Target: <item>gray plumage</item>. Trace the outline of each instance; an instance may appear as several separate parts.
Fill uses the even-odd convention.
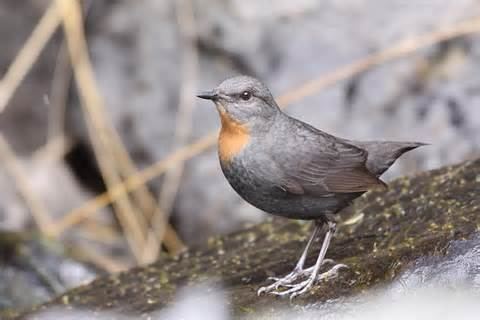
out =
[[[246,201],[265,212],[293,219],[314,220],[315,229],[300,259],[292,272],[269,286],[261,288],[258,293],[266,292],[278,295],[288,295],[292,297],[305,293],[316,281],[331,239],[335,231],[334,215],[349,205],[356,198],[371,188],[378,186],[385,187],[385,183],[379,178],[402,154],[425,144],[416,142],[356,141],[336,137],[315,128],[282,112],[268,89],[263,83],[251,77],[241,76],[226,80],[213,90],[199,95],[200,98],[212,100],[218,109],[222,122],[222,128],[219,139],[219,152],[222,171],[232,187]],[[303,268],[310,245],[324,223],[329,227],[315,265],[307,269]],[[345,266],[340,263],[321,276],[329,277]],[[293,284],[298,278],[309,274],[308,280]],[[281,292],[278,287],[288,288]]]
[[[318,219],[325,215],[336,213],[351,203],[351,201],[372,187],[384,184],[378,177],[392,165],[402,154],[424,144],[413,142],[381,142],[377,141],[365,142],[342,139],[326,133],[288,115],[281,111],[267,87],[256,79],[244,75],[226,80],[210,94],[216,96],[215,102],[219,108],[224,108],[233,119],[248,128],[250,138],[248,144],[230,161],[221,163],[223,173],[236,192],[251,204],[269,213],[296,219]],[[252,95],[249,101],[243,101],[240,95],[244,92],[248,92]]]
[[[350,204],[353,200],[372,187],[384,184],[378,178],[402,154],[423,144],[420,143],[384,142],[358,142],[339,139],[311,127],[280,112],[270,131],[252,134],[249,145],[228,163],[221,163],[223,173],[236,192],[251,204],[269,213],[295,219],[318,219],[325,215],[335,214]]]

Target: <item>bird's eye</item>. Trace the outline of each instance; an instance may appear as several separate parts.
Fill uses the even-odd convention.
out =
[[[247,101],[251,98],[251,93],[249,91],[245,91],[240,94],[242,95],[240,95],[242,100]]]

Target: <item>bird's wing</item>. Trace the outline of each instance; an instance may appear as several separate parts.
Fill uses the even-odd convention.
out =
[[[291,189],[288,185],[295,185],[294,192],[299,194],[298,190],[302,189],[304,193],[308,193],[317,196],[327,196],[333,193],[342,193],[363,192],[375,186],[386,185],[366,168],[367,151],[306,125],[297,129],[297,133],[293,139],[296,140],[288,151],[291,156],[279,155],[275,157],[278,165],[283,169],[284,177],[282,182],[287,190]]]

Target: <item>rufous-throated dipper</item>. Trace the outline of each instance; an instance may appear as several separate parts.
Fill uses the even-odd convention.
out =
[[[213,100],[221,119],[221,129],[218,140],[218,152],[223,173],[235,191],[246,201],[265,212],[293,219],[313,220],[315,227],[299,260],[291,273],[282,278],[273,278],[274,284],[258,289],[258,294],[263,292],[293,297],[307,292],[317,280],[335,276],[338,269],[346,266],[341,264],[336,265],[326,273],[318,274],[336,227],[334,215],[349,205],[356,198],[373,187],[386,185],[379,177],[404,153],[423,145],[417,142],[357,141],[335,137],[301,121],[293,118],[281,111],[267,87],[257,79],[246,76],[238,76],[226,80],[213,90],[198,95],[199,98]],[[323,225],[328,227],[319,255],[314,266],[304,269],[304,265],[309,248]],[[302,277],[306,277],[305,281],[296,281]]]

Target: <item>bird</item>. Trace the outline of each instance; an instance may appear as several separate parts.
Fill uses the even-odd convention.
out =
[[[313,231],[293,270],[282,278],[269,278],[273,283],[258,290],[258,294],[266,293],[293,298],[308,292],[318,280],[337,276],[339,270],[347,266],[339,263],[326,272],[319,274],[323,264],[330,260],[324,258],[336,228],[337,214],[351,204],[353,200],[372,188],[387,186],[379,177],[404,153],[427,144],[418,142],[374,141],[356,141],[333,136],[291,116],[281,110],[267,86],[259,80],[249,76],[242,75],[226,79],[212,90],[200,93],[196,97],[213,101],[220,117],[221,127],[218,138],[218,154],[222,172],[233,189],[247,202],[265,212],[290,219],[311,220],[314,226]],[[313,266],[305,269],[305,263],[310,246],[325,225],[326,231],[320,251]]]

